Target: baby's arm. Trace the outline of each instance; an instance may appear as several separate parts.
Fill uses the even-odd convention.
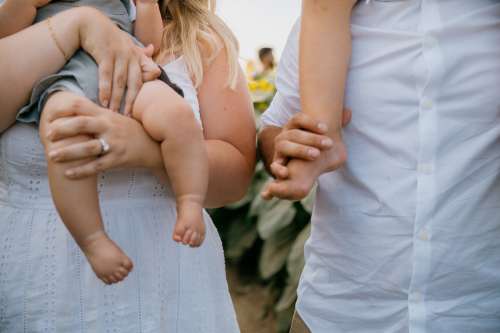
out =
[[[303,2],[300,44],[300,84],[302,111],[318,120],[325,122],[329,128],[329,135],[336,141],[341,141],[342,116],[345,87],[351,52],[351,43],[350,24],[351,12],[357,0],[304,0]]]
[[[150,44],[154,45],[154,52],[157,53],[160,49],[162,40],[163,28],[163,23],[159,6],[158,0],[134,0],[137,9],[137,13],[134,30],[135,30],[135,35],[140,42],[146,46]]]
[[[32,24],[35,18],[37,11],[37,9],[49,3],[52,0],[5,0],[3,4],[0,7],[0,38],[6,37],[24,29]]]

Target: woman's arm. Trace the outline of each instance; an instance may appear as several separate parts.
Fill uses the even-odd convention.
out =
[[[64,65],[65,59],[52,38],[47,24],[40,23],[20,32],[0,40],[0,71],[2,75],[0,82],[0,98],[2,105],[0,112],[0,133],[13,124],[17,112],[28,100],[33,85],[41,78],[55,72]],[[67,55],[71,55],[78,49],[80,44],[79,30],[82,23],[83,14],[81,10],[71,10],[62,15],[58,15],[52,18],[52,25],[54,30],[59,32],[58,38]]]
[[[163,23],[158,2],[157,0],[135,0],[137,11],[137,15],[134,28],[134,34],[143,45],[153,45],[155,55],[160,49],[162,40],[163,28]]]
[[[199,90],[199,98],[204,126],[207,150],[209,158],[210,177],[206,207],[219,207],[238,200],[245,194],[253,174],[255,161],[256,132],[250,99],[243,74],[241,72],[236,90],[226,89],[227,75],[227,66],[225,52],[221,51],[210,67],[206,70],[203,83]],[[159,145],[148,136],[137,121],[119,114],[110,112],[81,97],[77,100],[57,107],[58,119],[53,120],[49,126],[50,139],[54,141],[63,140],[81,134],[89,134],[106,140],[111,148],[110,152],[102,157],[97,157],[101,152],[101,145],[97,139],[76,145],[69,145],[65,148],[50,152],[49,157],[61,163],[95,157],[94,161],[80,167],[68,171],[67,175],[71,178],[83,178],[109,169],[128,167],[143,167],[156,171],[165,172]]]
[[[2,76],[0,83],[0,99],[1,103],[0,118],[0,133],[13,124],[17,111],[27,102],[33,86],[38,80],[59,70],[66,62],[64,55],[70,56],[81,47],[87,51],[96,61],[99,67],[99,80],[100,98],[103,105],[108,105],[110,100],[113,105],[119,104],[124,93],[124,87],[128,87],[125,106],[130,108],[142,84],[143,74],[140,66],[152,60],[146,57],[144,51],[135,46],[128,36],[117,28],[108,18],[95,9],[82,7],[68,10],[51,18],[52,32],[46,20],[8,37],[0,39],[0,72]],[[157,77],[159,73],[153,74],[151,78]],[[56,45],[56,39],[62,50]]]
[[[50,2],[52,0],[5,0],[3,4],[0,5],[0,38],[2,38],[18,32],[32,24],[35,18],[36,14],[38,8]]]
[[[341,124],[345,86],[351,51],[351,40],[350,25],[351,11],[357,0],[344,0],[340,1],[322,0],[303,0],[300,40],[300,85],[302,110],[306,114],[328,124],[329,134],[335,141],[341,141]]]
[[[208,207],[218,207],[238,200],[245,195],[252,178],[255,167],[256,143],[256,130],[252,104],[248,91],[246,79],[241,69],[239,75],[238,82],[234,91],[227,86],[228,68],[225,50],[221,50],[210,66],[205,71],[204,78],[198,94],[207,145],[207,150],[209,155],[210,171],[209,187],[207,199]]]

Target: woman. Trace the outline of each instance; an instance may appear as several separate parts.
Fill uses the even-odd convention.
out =
[[[49,128],[51,138],[60,147],[49,152],[52,159],[60,163],[71,163],[77,160],[92,159],[86,165],[68,170],[68,177],[77,178],[116,168],[125,170],[101,173],[99,185],[104,219],[110,236],[130,254],[135,263],[135,269],[124,282],[112,287],[106,287],[96,279],[80,252],[60,222],[50,200],[43,152],[35,128],[24,125],[16,125],[2,135],[0,142],[0,185],[4,190],[0,196],[0,245],[2,249],[0,260],[0,331],[33,331],[146,332],[239,332],[225,278],[223,255],[219,236],[206,214],[207,235],[203,246],[197,250],[178,246],[168,238],[176,216],[170,189],[155,178],[152,173],[164,169],[158,144],[150,139],[136,121],[104,109],[83,98],[56,98],[63,93],[54,96],[46,106],[57,115]],[[199,114],[203,124],[209,161],[210,179],[206,207],[216,207],[236,200],[243,195],[251,178],[254,164],[255,129],[245,82],[240,69],[234,91],[227,86],[231,49],[225,48],[210,56],[210,51],[201,53],[205,65],[197,73],[202,75],[196,90],[186,60],[177,50],[174,60],[164,55],[162,60],[168,73],[182,86],[194,110],[202,110]],[[191,18],[182,1],[171,0],[168,4],[172,27]],[[72,145],[74,138],[81,135],[91,135],[94,139]],[[200,8],[204,18],[212,18],[205,1]],[[99,139],[104,139],[110,146],[109,153],[103,154]],[[220,41],[219,36],[209,35],[210,39]]]

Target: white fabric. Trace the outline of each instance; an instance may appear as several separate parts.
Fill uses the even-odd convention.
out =
[[[106,228],[109,233],[134,261],[134,270],[123,283],[107,287],[96,278],[84,257],[59,219],[52,203],[47,180],[46,163],[36,128],[18,123],[0,137],[0,332],[104,332],[199,333],[239,332],[226,281],[223,252],[219,236],[209,216],[205,215],[207,237],[201,248],[193,249],[178,245],[171,238],[176,215],[174,199],[170,190],[159,183],[148,170],[128,170],[107,172],[99,176],[99,191]],[[196,94],[182,60],[178,60],[164,67],[173,80],[182,87],[195,112],[199,116]]]
[[[313,333],[378,332],[489,333],[500,332],[500,9],[499,0],[409,0],[397,2],[361,2],[353,12],[353,53],[346,93],[346,103],[353,111],[353,120],[344,132],[349,157],[346,167],[321,177],[312,220],[312,234],[306,245],[306,266],[301,279],[297,309]],[[298,25],[293,31],[281,61],[277,82],[279,93],[262,120],[265,125],[282,126],[295,113],[300,111],[297,73]]]

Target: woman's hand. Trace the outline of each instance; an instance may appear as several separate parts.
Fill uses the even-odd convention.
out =
[[[53,0],[30,0],[33,4],[36,7],[34,8],[39,8],[44,6],[50,3]]]
[[[5,0],[5,3],[15,3],[16,5],[23,6],[27,6],[35,8],[39,8],[44,6],[50,3],[53,0]]]
[[[297,159],[309,161],[313,161],[320,157],[323,151],[326,151],[333,147],[334,143],[326,134],[328,130],[327,126],[305,114],[299,113],[292,117],[279,133],[274,138],[274,154],[269,169],[273,176],[280,179],[285,179],[290,175],[287,166],[288,161],[292,159]],[[345,126],[350,122],[352,114],[350,110],[344,110],[343,119],[343,126]]]
[[[158,143],[152,140],[145,132],[141,125],[133,119],[110,111],[95,104],[83,97],[71,97],[71,99],[65,98],[58,99],[50,113],[55,115],[50,119],[47,132],[50,141],[63,141],[82,134],[90,135],[96,138],[85,142],[66,146],[49,152],[49,158],[56,162],[62,163],[92,158],[91,162],[76,168],[67,170],[66,176],[73,179],[84,178],[106,170],[125,167],[144,167],[157,170],[162,164],[160,149]],[[109,152],[101,156],[102,148],[99,139],[103,138],[110,146]],[[146,159],[144,155],[145,151],[149,153]]]
[[[127,91],[125,99],[125,113],[129,114],[136,97],[144,81],[155,79],[160,75],[160,71],[150,57],[153,51],[149,48],[143,49],[134,44],[129,35],[122,31],[105,16],[96,10],[87,7],[89,14],[85,16],[80,31],[80,37],[81,47],[91,55],[97,63],[99,68],[99,98],[102,106],[107,107],[115,111],[119,110],[126,87]],[[146,72],[142,73],[144,68]]]

